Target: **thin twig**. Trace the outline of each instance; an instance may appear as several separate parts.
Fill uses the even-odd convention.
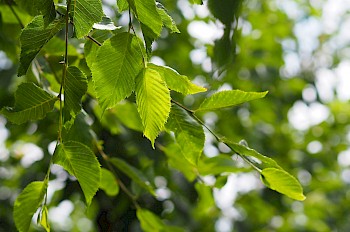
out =
[[[219,142],[221,142],[228,146],[231,150],[239,156],[248,164],[253,168],[260,173],[263,171],[259,168],[246,157],[238,152],[234,149],[227,143],[218,135],[211,129],[200,119],[195,115],[195,111],[192,110],[173,100],[173,99],[170,101],[186,111],[187,113],[201,125],[207,129],[216,139]]]
[[[94,38],[91,36],[89,35],[85,36],[99,46],[102,46],[102,44]]]
[[[8,1],[10,0],[6,0],[6,2],[13,14],[23,30],[24,26],[24,25],[18,15],[13,8],[10,2]]]
[[[136,208],[139,209],[140,207],[140,206],[137,201],[137,197],[131,193],[125,185],[119,178],[113,167],[110,162],[109,156],[101,149],[99,145],[95,142],[95,146],[96,146],[98,151],[101,156],[105,161],[108,168],[113,174],[115,178],[115,179],[122,190],[131,200]]]

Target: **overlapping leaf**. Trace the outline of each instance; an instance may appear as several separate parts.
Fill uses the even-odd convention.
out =
[[[230,107],[246,102],[262,98],[267,94],[267,90],[266,92],[246,92],[239,90],[227,90],[229,91],[224,91],[218,92],[214,94],[208,98],[205,99],[200,106],[196,111],[214,110],[222,108]]]
[[[79,142],[72,141],[68,141],[59,145],[56,150],[54,154],[53,159],[54,163],[59,164],[72,175],[76,177],[80,185],[85,196],[86,202],[88,206],[89,206],[93,197],[97,191],[100,185],[100,181],[101,171],[100,165],[96,157],[89,147]]]
[[[188,113],[179,107],[173,104],[171,111],[166,127],[169,130],[173,131],[175,134],[176,141],[179,145],[181,152],[186,159],[191,163],[196,166],[201,155],[204,146],[205,138],[203,127],[196,121],[188,115]]]
[[[63,25],[63,19],[54,21],[46,26],[42,17],[43,16],[36,16],[23,30],[20,37],[21,48],[20,61],[20,65],[18,71],[18,76],[26,74],[28,68],[31,62],[36,56],[44,45],[58,32],[62,29]]]
[[[81,109],[81,99],[85,94],[87,90],[87,84],[88,84],[86,76],[76,67],[75,66],[71,66],[67,68],[67,75],[64,84],[64,104],[65,120],[69,120],[70,117],[75,117],[77,113],[79,113]]]
[[[281,193],[293,199],[301,201],[305,200],[306,197],[303,194],[303,190],[299,182],[291,175],[287,172],[283,170],[274,168],[267,168],[262,170],[261,174],[261,178],[264,184],[271,189]]]
[[[176,91],[185,95],[198,93],[207,91],[206,90],[206,89],[202,87],[198,86],[194,84],[189,80],[187,76],[181,75],[178,72],[171,68],[166,66],[160,66],[150,63],[149,62],[148,67],[157,71],[162,77],[165,81],[169,89]]]
[[[117,158],[111,158],[110,161],[115,167],[121,171],[130,178],[136,183],[142,187],[153,195],[155,195],[155,192],[152,186],[145,176],[141,171],[125,162],[124,160]]]
[[[129,0],[130,5],[132,8],[136,16],[141,23],[145,25],[154,33],[158,36],[160,35],[162,28],[162,20],[157,10],[156,6],[156,2],[153,0]]]
[[[118,194],[119,190],[119,186],[113,173],[106,169],[102,168],[101,169],[101,174],[100,189],[104,190],[107,195],[110,196],[114,196]]]
[[[142,68],[142,55],[140,50],[138,38],[128,33],[121,33],[104,42],[104,43],[99,49],[91,70],[93,78],[95,91],[100,105],[103,111],[114,106],[119,102],[131,94],[135,87],[135,79]]]
[[[42,209],[38,218],[38,224],[39,224],[44,228],[46,232],[50,232],[50,225],[48,219],[48,210],[46,205],[44,205]]]
[[[53,110],[54,104],[58,98],[51,95],[39,87],[32,83],[22,83],[18,88],[15,94],[15,104],[14,108],[7,107],[2,109],[1,112],[4,115],[12,122],[17,124],[21,124],[30,120],[38,120],[44,118],[47,113]]]
[[[166,121],[169,115],[171,106],[170,101],[170,93],[164,81],[158,72],[152,69],[146,68],[139,75],[136,80],[136,100],[138,109],[144,128],[144,135],[151,141],[153,148],[155,139],[163,128]]]
[[[157,2],[156,7],[157,5],[157,10],[162,20],[164,26],[168,28],[172,33],[180,33],[180,32],[177,27],[175,22],[171,16],[169,15],[167,11],[163,5]]]
[[[42,15],[45,23],[45,25],[47,25],[55,19],[56,15],[55,7],[54,2],[53,0],[16,0],[16,3],[23,9],[33,16]]]
[[[87,35],[93,27],[94,23],[98,23],[101,21],[104,14],[103,13],[101,0],[71,0],[70,12],[73,16],[73,18],[74,26],[77,38],[81,38]]]
[[[17,228],[20,232],[24,232],[28,231],[33,215],[40,206],[42,202],[45,195],[48,184],[47,180],[45,181],[38,181],[32,182],[28,185],[26,187],[17,198],[14,205],[13,217]]]

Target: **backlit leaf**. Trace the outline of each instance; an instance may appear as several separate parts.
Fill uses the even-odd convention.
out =
[[[180,32],[177,27],[175,22],[171,16],[169,15],[167,11],[163,5],[157,2],[156,4],[157,8],[157,11],[161,18],[164,26],[168,28],[171,32],[176,33],[180,33]]]
[[[119,102],[129,96],[134,90],[136,77],[142,68],[142,56],[138,42],[136,37],[128,33],[121,33],[104,42],[104,44],[99,49],[96,57],[91,69],[94,83],[94,86],[99,103],[103,111],[114,106]]]
[[[206,90],[206,89],[200,86],[198,86],[194,84],[189,80],[187,76],[181,75],[178,72],[171,68],[166,66],[160,66],[150,63],[149,62],[148,67],[157,71],[162,77],[165,81],[169,89],[176,91],[185,95],[198,93],[207,91]]]
[[[203,1],[201,0],[191,0],[189,1],[193,4],[197,4],[202,5],[203,3]]]
[[[101,168],[101,174],[100,189],[104,190],[107,195],[110,196],[114,196],[118,194],[119,190],[119,186],[113,173],[108,170],[104,168]]]
[[[20,38],[21,48],[20,61],[20,65],[18,71],[18,76],[26,74],[28,68],[31,62],[36,56],[44,45],[58,32],[62,29],[63,25],[63,19],[59,20],[56,20],[49,24],[50,25],[45,26],[42,16],[36,16],[22,31]]]
[[[76,114],[80,112],[81,110],[81,99],[85,94],[87,90],[87,84],[88,84],[86,76],[76,67],[75,66],[71,66],[67,68],[67,75],[64,84],[64,104],[65,120],[69,120],[71,116],[75,119]]]
[[[39,87],[32,83],[22,83],[18,88],[15,94],[15,105],[13,108],[7,107],[2,109],[1,112],[4,115],[12,122],[17,124],[21,124],[30,120],[39,120],[45,117],[46,113],[47,113],[53,110],[54,104],[58,99],[58,98],[51,95]]]
[[[73,18],[74,26],[77,38],[81,38],[87,35],[90,31],[95,23],[99,23],[102,19],[103,13],[102,7],[101,0],[71,0],[71,5],[70,12],[73,16]]]
[[[126,175],[136,183],[142,187],[153,195],[155,195],[155,192],[150,182],[149,181],[141,171],[125,162],[124,160],[117,158],[114,157],[109,160],[115,167]]]
[[[117,0],[117,5],[119,13],[121,13],[126,10],[127,10],[129,6],[128,1],[129,0]]]
[[[46,205],[44,205],[41,211],[40,216],[40,222],[39,220],[40,225],[44,228],[46,232],[50,232],[50,225],[48,219],[48,210]]]
[[[87,205],[89,206],[93,197],[97,191],[100,185],[100,181],[101,171],[100,165],[95,155],[90,148],[83,144],[79,142],[73,141],[67,141],[57,147],[53,157],[53,162],[62,166],[71,175],[75,176],[79,182],[85,197]]]
[[[261,174],[261,178],[264,184],[271,189],[281,193],[293,199],[301,201],[305,200],[306,197],[303,194],[303,190],[300,184],[295,177],[294,177],[285,171],[280,169],[272,168],[267,168],[262,170]]]
[[[246,92],[239,90],[227,90],[229,91],[224,91],[218,92],[209,97],[204,100],[200,106],[196,111],[213,110],[219,109],[222,108],[231,107],[239,104],[257,99],[263,98],[267,93],[267,91],[263,92]]]
[[[203,127],[196,121],[191,117],[190,117],[186,111],[175,105],[173,105],[171,111],[166,127],[169,130],[173,131],[175,134],[176,141],[179,145],[181,152],[188,161],[196,166],[202,153],[204,145],[205,137]]]
[[[55,7],[54,2],[53,0],[15,0],[18,5],[23,9],[27,11],[31,16],[43,15],[43,20],[44,18],[45,25],[47,25],[55,19],[56,15]]]
[[[156,6],[156,2],[153,0],[129,0],[129,1],[134,12],[139,21],[145,25],[153,32],[158,36],[160,35],[162,28],[162,20],[157,10]]]
[[[16,227],[20,232],[24,232],[28,231],[32,218],[34,214],[40,206],[42,202],[45,195],[48,184],[48,181],[36,181],[30,183],[20,194],[17,198],[14,204],[14,208],[13,215]]]
[[[146,68],[139,75],[136,80],[136,100],[138,109],[144,128],[144,135],[151,141],[153,148],[155,139],[163,128],[166,121],[169,115],[171,106],[170,101],[170,93],[165,83],[158,72],[152,69]]]

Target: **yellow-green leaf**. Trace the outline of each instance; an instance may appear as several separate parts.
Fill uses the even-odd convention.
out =
[[[207,91],[207,89],[200,86],[198,86],[194,84],[189,80],[187,76],[181,75],[178,72],[171,68],[166,66],[160,66],[150,63],[149,62],[148,67],[157,71],[162,77],[165,81],[169,89],[176,91],[185,95],[198,93]]]
[[[100,189],[104,190],[105,193],[109,196],[114,196],[118,194],[119,192],[119,186],[116,180],[116,178],[113,174],[113,173],[108,170],[104,168],[101,168],[101,174]]]
[[[42,202],[45,195],[48,184],[48,181],[35,181],[26,186],[26,187],[17,198],[15,202],[14,207],[13,215],[16,227],[20,232],[24,232],[28,231],[33,215],[40,206]]]
[[[227,91],[223,91],[215,93],[209,97],[205,99],[196,111],[216,110],[217,109],[223,108],[230,107],[246,102],[262,98],[267,94],[267,91],[263,92],[246,92],[239,90],[229,90]]]
[[[136,80],[136,100],[138,109],[144,128],[144,135],[151,141],[153,148],[155,139],[163,128],[166,121],[169,115],[171,106],[170,101],[170,93],[164,81],[158,72],[149,68],[145,68],[139,75]]]
[[[281,193],[293,199],[301,201],[305,200],[306,197],[304,196],[302,187],[295,177],[294,177],[285,171],[280,169],[272,168],[267,168],[262,170],[261,174],[261,178],[264,184],[271,189]]]

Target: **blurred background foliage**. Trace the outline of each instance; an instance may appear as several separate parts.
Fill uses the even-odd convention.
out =
[[[106,153],[124,160],[141,170],[156,188],[157,198],[147,193],[122,173],[118,172],[123,181],[139,198],[140,205],[158,215],[170,224],[182,227],[190,231],[349,231],[350,197],[350,129],[348,125],[350,118],[350,80],[349,16],[350,5],[348,0],[277,1],[237,0],[203,0],[204,5],[193,5],[187,0],[161,0],[176,22],[181,34],[171,34],[164,29],[161,37],[153,46],[153,62],[167,65],[188,76],[196,83],[208,88],[208,92],[183,98],[175,93],[171,96],[189,108],[195,109],[206,95],[218,90],[239,89],[246,91],[270,91],[266,98],[232,108],[200,115],[208,126],[218,133],[236,141],[243,139],[254,149],[274,159],[284,168],[297,177],[302,184],[307,198],[304,202],[297,202],[264,187],[260,182],[258,174],[252,172],[222,144],[218,144],[208,132],[203,158],[225,155],[233,156],[234,168],[229,161],[227,173],[213,167],[209,175],[203,176],[204,184],[186,171],[169,147],[173,138],[165,133],[158,138],[155,151],[137,129],[132,118],[134,108],[125,103],[109,111],[100,119],[100,110],[89,94],[84,101],[84,108],[88,114],[81,116],[75,128],[81,132],[81,140],[88,141],[94,136],[104,141],[103,145]],[[12,215],[13,204],[16,197],[29,182],[43,179],[57,138],[57,112],[52,112],[43,120],[18,126],[10,123],[0,115],[0,231],[15,231]],[[101,190],[97,193],[90,208],[86,211],[79,185],[60,168],[53,166],[49,190],[49,216],[53,231],[140,231],[140,225],[136,217],[136,211],[126,194],[121,191],[117,196],[111,197]],[[44,49],[45,58],[39,57],[38,62],[25,77],[17,77],[19,47],[18,40],[21,26],[7,5],[11,3],[25,26],[33,18],[11,0],[0,0],[0,108],[13,105],[16,86],[21,82],[28,81],[37,82],[41,77],[54,91],[61,68],[58,63],[62,58],[62,41],[58,39],[50,42]],[[114,0],[104,0],[104,12],[114,20],[116,25],[128,26],[128,14],[119,14]],[[86,66],[83,51],[84,40],[72,39],[69,60],[82,68]],[[31,230],[40,230],[33,224]],[[54,65],[48,69],[47,63]]]

